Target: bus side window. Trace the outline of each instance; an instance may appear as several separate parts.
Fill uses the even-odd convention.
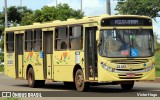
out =
[[[55,47],[56,45],[55,49],[60,50],[66,50],[68,47],[68,28],[66,27],[60,27],[56,29],[56,35],[55,33],[56,37],[55,35],[56,39],[55,37],[55,44],[56,42]]]
[[[32,51],[32,45],[33,47],[32,43],[33,45],[32,40],[32,34],[33,34],[32,30],[26,30],[25,33],[25,50],[28,52]]]
[[[69,41],[70,45],[69,43],[70,47],[70,49],[73,50],[81,50],[82,48],[82,43],[83,45],[82,41],[82,37],[83,27],[81,26],[72,26],[74,27],[70,27],[70,33],[69,37],[70,43]]]
[[[6,46],[7,48],[6,49],[8,53],[10,53],[14,52],[14,33],[12,32],[8,32],[10,33],[6,33]]]
[[[40,29],[35,29],[34,34],[34,51],[41,51],[42,49],[42,30]]]

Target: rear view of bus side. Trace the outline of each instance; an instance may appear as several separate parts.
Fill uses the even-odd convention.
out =
[[[135,81],[144,80],[155,80],[154,54],[155,44],[155,40],[153,32],[152,22],[151,18],[146,16],[128,15],[116,15],[112,16],[106,15],[100,15],[102,16],[88,17],[84,17],[81,19],[69,19],[66,21],[61,21],[57,20],[52,22],[42,23],[34,23],[33,25],[14,27],[6,28],[4,38],[5,75],[18,79],[27,79],[30,87],[43,87],[45,83],[45,80],[59,81],[64,83],[67,86],[75,86],[78,91],[87,91],[90,85],[107,84],[120,84],[123,89],[129,90],[133,88]]]

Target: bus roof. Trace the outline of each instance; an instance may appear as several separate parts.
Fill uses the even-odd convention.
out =
[[[49,22],[41,23],[33,23],[33,25],[20,26],[14,27],[5,28],[6,33],[7,32],[14,31],[24,30],[31,29],[43,28],[54,27],[62,26],[71,25],[75,25],[89,23],[97,22],[100,23],[100,21],[104,18],[112,18],[125,17],[129,17],[142,18],[151,19],[151,18],[147,16],[133,15],[112,15],[105,14],[98,16],[84,17],[81,19],[76,19],[72,18],[68,19],[65,21],[57,20]]]

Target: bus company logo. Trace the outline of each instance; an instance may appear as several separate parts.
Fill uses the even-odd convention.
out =
[[[11,95],[12,97],[11,92],[2,92],[2,97],[11,97]]]
[[[129,69],[131,73],[133,70],[131,67],[130,69]]]

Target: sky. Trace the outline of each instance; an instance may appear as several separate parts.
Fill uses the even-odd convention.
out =
[[[106,0],[83,0],[83,7],[82,9],[84,13],[85,11],[85,16],[95,16],[103,14],[107,13],[106,12]],[[27,8],[29,8],[33,10],[40,9],[44,6],[55,6],[56,4],[56,0],[22,0],[22,7],[23,6],[27,6]],[[58,3],[65,3],[69,4],[70,7],[74,9],[80,9],[81,6],[80,5],[81,0],[57,0]],[[153,24],[154,32],[156,32],[158,36],[159,39],[160,37],[160,17],[158,18],[156,18],[156,23],[153,19]],[[8,8],[10,6],[20,6],[20,2],[21,0],[7,0],[7,4]],[[113,15],[117,13],[118,13],[118,12],[114,10],[117,4],[117,1],[115,0],[110,0],[111,2],[111,15]],[[4,5],[4,0],[0,0],[0,12],[2,12]]]

